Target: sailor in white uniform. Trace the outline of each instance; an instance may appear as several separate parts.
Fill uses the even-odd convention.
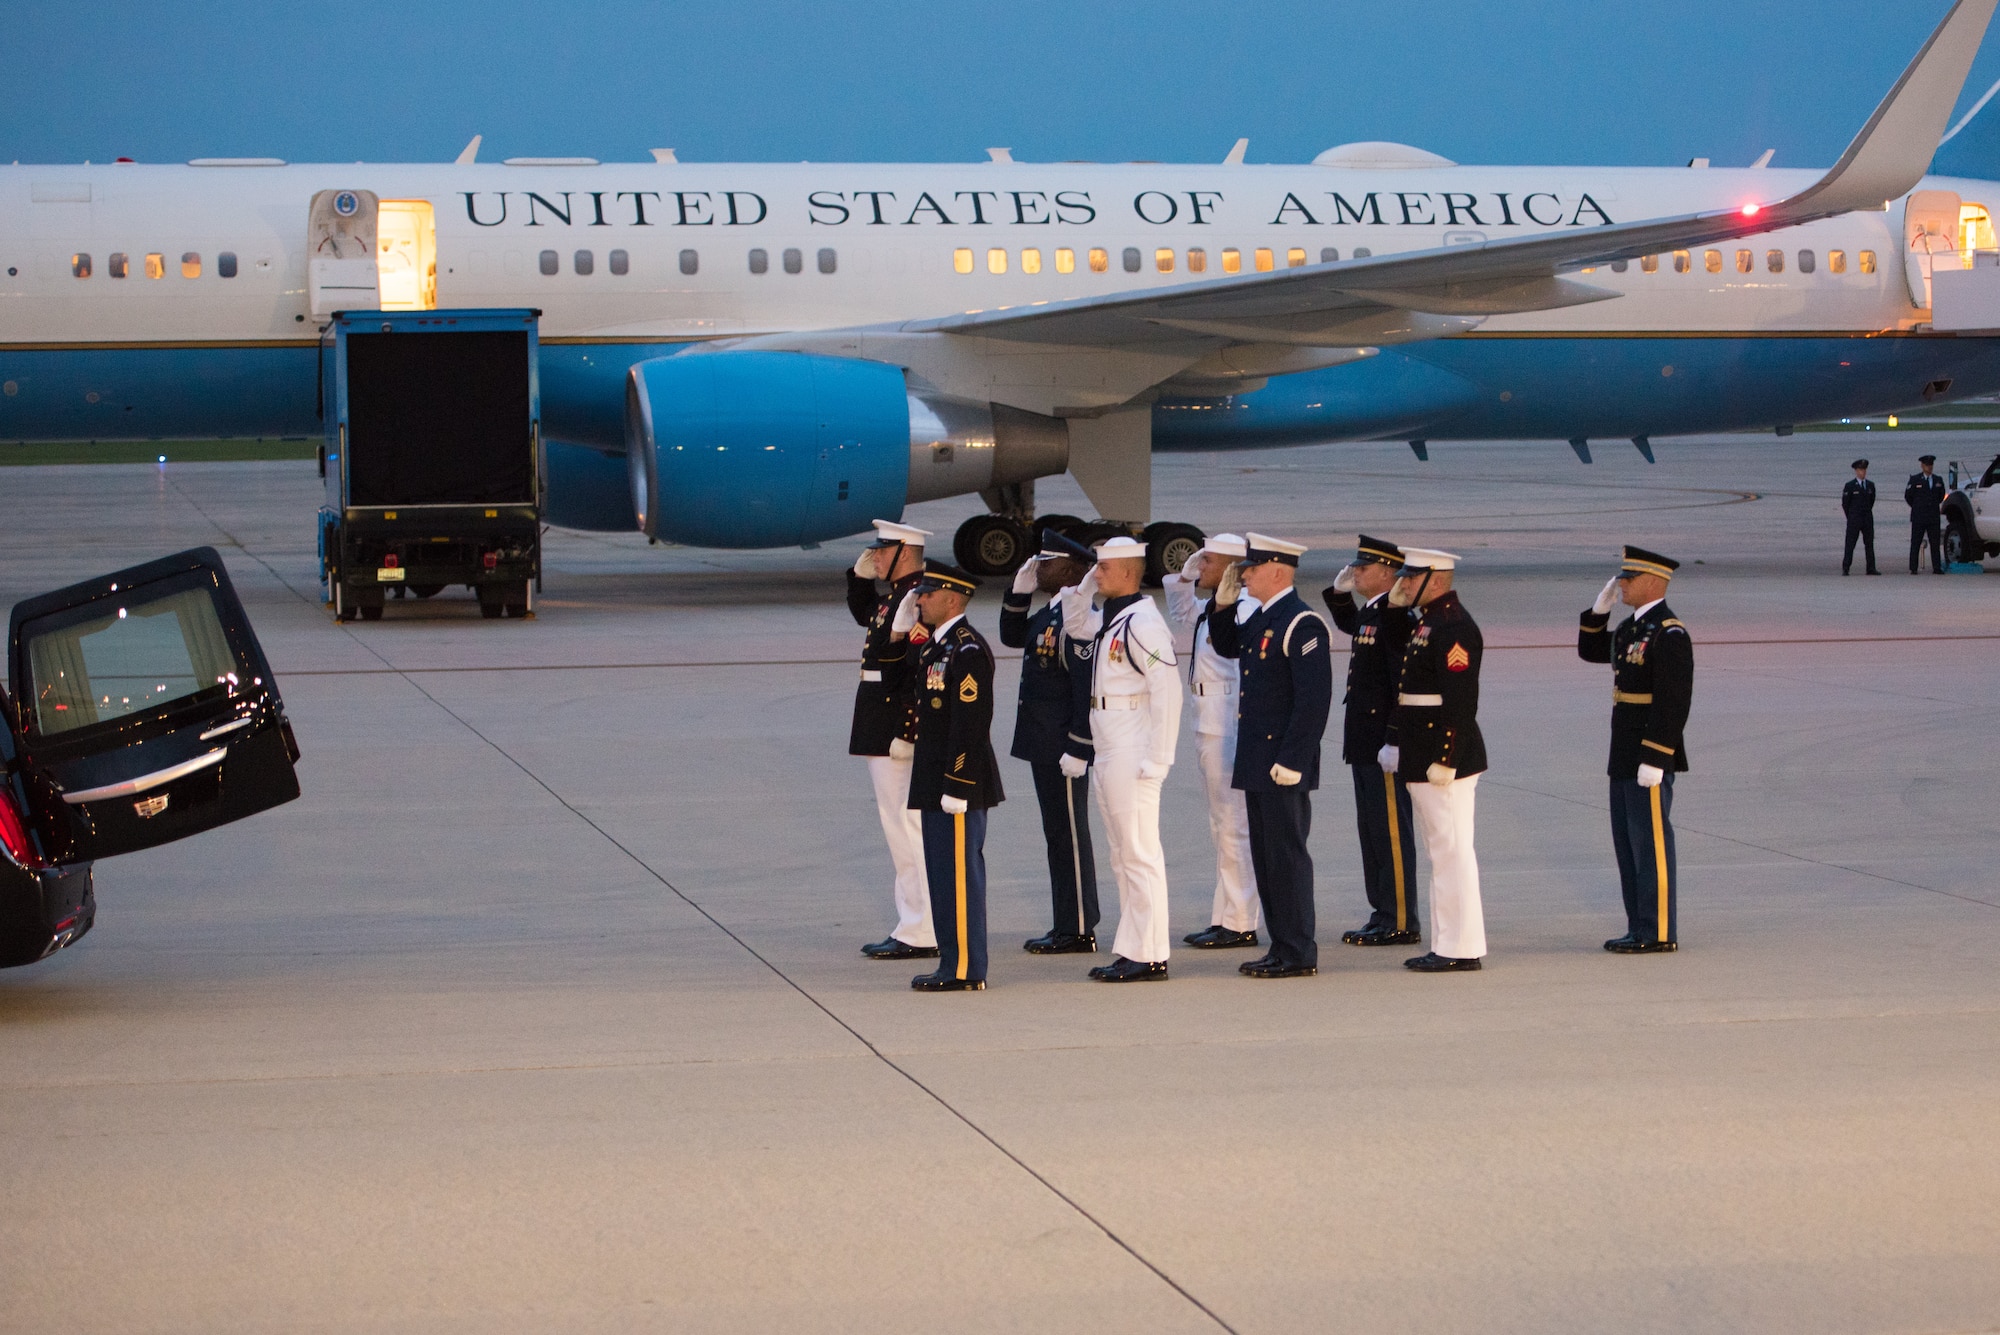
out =
[[[1109,859],[1118,883],[1120,911],[1112,964],[1090,970],[1091,977],[1108,982],[1163,980],[1169,975],[1168,886],[1159,826],[1161,791],[1175,756],[1183,691],[1170,628],[1154,602],[1141,591],[1146,553],[1143,543],[1116,536],[1098,547],[1098,563],[1079,585],[1064,591],[1066,634],[1093,643],[1090,723],[1095,756],[1097,806],[1106,828]],[[1101,610],[1091,606],[1094,592],[1105,598]]]
[[[1231,615],[1231,608],[1216,609],[1212,596],[1227,566],[1246,557],[1246,543],[1240,535],[1225,533],[1214,536],[1181,570],[1163,577],[1168,618],[1176,633],[1176,650],[1189,658],[1189,688],[1200,768],[1207,801],[1211,834],[1217,861],[1217,876],[1209,927],[1183,937],[1185,943],[1202,950],[1258,946],[1258,903],[1244,793],[1232,786],[1238,728],[1239,664],[1215,651],[1207,622],[1212,615]],[[1257,610],[1257,601],[1244,594],[1234,609],[1239,621]]]

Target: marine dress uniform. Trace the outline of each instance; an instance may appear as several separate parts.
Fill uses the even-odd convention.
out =
[[[1239,966],[1239,971],[1259,979],[1309,976],[1317,972],[1314,870],[1308,843],[1311,820],[1311,792],[1319,785],[1321,740],[1331,708],[1331,628],[1289,588],[1239,623],[1230,617],[1211,618],[1211,631],[1217,650],[1237,657],[1241,676],[1238,743],[1232,783],[1245,794],[1254,871],[1272,948],[1266,957]],[[1252,532],[1246,536],[1246,565],[1275,561],[1295,567],[1306,547]]]
[[[988,644],[960,614],[932,630],[913,667],[917,681],[917,734],[908,805],[920,814],[931,916],[936,925],[940,951],[939,970],[913,979],[912,988],[922,991],[984,990],[987,975],[986,874],[983,851],[988,811],[1005,799],[990,736],[993,707],[994,660]],[[955,566],[930,562],[919,588],[942,588],[972,595],[980,582]],[[963,807],[946,811],[946,799]]]
[[[1090,734],[1094,744],[1097,804],[1106,829],[1109,859],[1118,884],[1120,911],[1112,964],[1092,970],[1092,976],[1112,983],[1166,978],[1169,957],[1168,882],[1159,827],[1161,791],[1176,754],[1182,691],[1170,628],[1152,600],[1142,592],[1108,599],[1101,610],[1091,608],[1081,589],[1066,593],[1067,628],[1072,637],[1091,639]],[[1099,561],[1145,556],[1143,544],[1119,536],[1098,547]]]
[[[1859,458],[1850,465],[1857,475],[1845,483],[1842,490],[1841,502],[1846,521],[1842,568],[1843,575],[1850,574],[1857,538],[1864,543],[1866,574],[1879,575],[1876,563],[1874,540],[1873,510],[1877,493],[1876,484],[1865,476],[1870,461]]]
[[[1935,456],[1925,454],[1918,459],[1925,468],[1910,476],[1906,485],[1905,498],[1910,510],[1911,532],[1909,556],[1910,574],[1919,574],[1920,549],[1927,539],[1933,573],[1943,574],[1941,539],[1942,505],[1947,493],[1946,481],[1928,469],[1935,463]]]
[[[1422,939],[1415,889],[1416,862],[1414,821],[1408,783],[1379,764],[1379,756],[1395,704],[1404,651],[1414,624],[1408,609],[1388,606],[1386,591],[1358,606],[1348,593],[1332,586],[1323,595],[1337,628],[1352,637],[1344,703],[1343,755],[1353,779],[1365,891],[1372,911],[1364,928],[1343,933],[1342,940],[1355,946],[1413,945]],[[1355,564],[1402,565],[1401,548],[1363,534],[1359,538]]]
[[[1092,953],[1100,914],[1089,819],[1090,779],[1088,768],[1073,777],[1064,772],[1063,757],[1071,757],[1070,770],[1088,763],[1094,755],[1089,730],[1090,642],[1073,639],[1064,630],[1063,604],[1056,598],[1031,614],[1032,593],[1014,590],[1004,597],[998,626],[1003,645],[1023,650],[1019,701],[1010,755],[1029,763],[1040,809],[1049,867],[1053,925],[1047,935],[1026,942],[1025,949],[1036,954]],[[1087,564],[1095,559],[1089,549],[1050,530],[1043,531],[1042,557],[1071,558]]]
[[[930,918],[920,823],[908,802],[916,718],[905,658],[917,647],[893,629],[896,615],[921,578],[922,571],[914,572],[878,591],[878,583],[851,570],[846,574],[849,611],[866,632],[850,736],[850,754],[865,758],[894,872],[893,897],[899,921],[886,940],[862,948],[873,958],[900,959],[935,956],[936,939]],[[921,549],[930,532],[887,520],[875,520],[878,537],[871,551],[907,545]]]
[[[1232,785],[1238,734],[1239,666],[1234,656],[1225,656],[1214,648],[1210,618],[1239,616],[1255,609],[1254,599],[1241,598],[1235,608],[1217,608],[1212,596],[1205,598],[1195,577],[1185,569],[1163,577],[1168,619],[1177,635],[1177,654],[1184,645],[1188,663],[1188,696],[1194,718],[1196,743],[1218,871],[1208,928],[1184,937],[1186,943],[1204,949],[1256,946],[1259,909],[1244,793]],[[1208,539],[1203,551],[1234,562],[1246,554],[1244,538],[1227,532]]]
[[[1587,662],[1612,664],[1614,671],[1609,777],[1612,834],[1629,928],[1627,935],[1604,943],[1613,953],[1648,953],[1677,950],[1677,866],[1671,816],[1675,774],[1689,770],[1683,734],[1691,705],[1693,658],[1689,632],[1662,599],[1644,605],[1612,632],[1606,632],[1610,614],[1587,610],[1581,615],[1577,652]],[[1622,571],[1670,577],[1679,563],[1641,548],[1626,546]]]
[[[1475,795],[1478,777],[1488,767],[1483,737],[1477,725],[1478,687],[1483,655],[1483,636],[1453,590],[1419,607],[1404,654],[1396,705],[1387,730],[1385,748],[1409,789],[1413,810],[1432,867],[1431,922],[1433,952],[1407,961],[1406,966],[1421,972],[1478,970],[1487,948],[1474,836]],[[1454,570],[1459,558],[1448,552],[1406,547],[1402,570],[1407,576]]]

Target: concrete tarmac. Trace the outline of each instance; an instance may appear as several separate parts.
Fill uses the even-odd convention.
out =
[[[859,638],[840,597],[858,538],[813,551],[715,553],[557,530],[536,621],[484,623],[464,594],[392,604],[382,623],[335,625],[317,596],[310,463],[0,469],[0,603],[194,544],[221,547],[274,664],[302,747],[303,800],[199,839],[99,865],[100,925],[81,946],[0,980],[0,1329],[102,1331],[1142,1330],[1947,1332],[2000,1329],[2000,731],[2000,575],[1908,576],[1900,483],[1917,452],[1986,460],[1989,435],[1881,433],[1659,442],[1657,467],[1612,444],[1585,468],[1560,443],[1434,447],[1427,465],[1396,444],[1160,458],[1156,514],[1313,542],[1300,582],[1317,596],[1361,529],[1465,554],[1459,588],[1488,637],[1478,835],[1492,954],[1479,975],[1412,976],[1397,951],[1338,944],[1366,916],[1336,722],[1313,834],[1323,968],[1317,979],[1257,984],[1235,974],[1242,953],[1177,950],[1167,984],[1110,988],[1084,979],[1089,959],[1028,957],[1018,943],[1049,926],[1045,867],[1027,768],[1009,759],[989,842],[993,986],[984,995],[916,996],[909,966],[859,956],[891,923],[886,860],[862,764],[844,754]],[[1682,953],[1624,959],[1599,948],[1624,930],[1605,810],[1609,672],[1576,659],[1575,625],[1629,540],[1683,559],[1670,599],[1697,643],[1691,763],[1677,791]],[[1214,870],[1188,731],[1164,801],[1174,938],[1206,924]],[[1839,489],[1857,452],[1877,457],[1881,578],[1839,576]],[[915,506],[911,520],[948,536],[971,503]],[[1043,485],[1044,510],[1086,509],[1067,480]],[[992,636],[999,586],[971,614]]]

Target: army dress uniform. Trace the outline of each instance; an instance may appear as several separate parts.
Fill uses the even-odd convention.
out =
[[[898,921],[888,940],[864,952],[888,958],[908,958],[935,952],[936,940],[930,916],[920,821],[908,805],[911,770],[910,747],[916,738],[916,708],[906,665],[914,647],[909,638],[895,635],[892,624],[898,608],[921,580],[922,571],[911,573],[879,593],[877,582],[847,571],[847,600],[850,613],[866,632],[850,735],[850,754],[865,758],[894,874],[893,895]],[[902,544],[921,547],[927,531],[878,519],[876,549]]]
[[[993,707],[994,660],[988,643],[960,614],[933,630],[916,658],[917,734],[908,805],[920,814],[931,917],[936,926],[940,955],[938,973],[912,980],[918,990],[982,990],[987,977],[986,870],[983,853],[988,811],[1005,799],[990,736]],[[979,583],[958,568],[931,562],[921,586],[972,593]],[[963,802],[965,809],[953,813],[943,808],[946,797]]]
[[[1413,810],[1432,869],[1431,904],[1432,952],[1405,963],[1417,971],[1438,972],[1478,969],[1487,949],[1475,839],[1475,796],[1478,777],[1488,766],[1477,714],[1484,636],[1453,590],[1417,608],[1403,659],[1396,704],[1386,734],[1385,749],[1395,747],[1396,771],[1408,786]],[[1403,571],[1408,576],[1456,568],[1456,555],[1428,549],[1405,548]]]
[[[1862,475],[1870,464],[1867,459],[1858,459],[1851,466],[1857,475],[1845,483],[1842,490],[1841,503],[1846,522],[1842,566],[1843,575],[1850,573],[1857,539],[1864,543],[1866,574],[1878,574],[1874,543],[1873,509],[1877,494],[1876,483]]]
[[[1239,971],[1260,979],[1306,976],[1317,972],[1314,866],[1308,845],[1311,820],[1311,793],[1319,784],[1321,739],[1332,707],[1331,629],[1292,588],[1239,622],[1229,617],[1211,618],[1211,632],[1218,651],[1236,656],[1241,676],[1238,743],[1232,783],[1245,794],[1255,875],[1272,949],[1265,958],[1239,966]],[[1252,532],[1246,536],[1246,565],[1275,561],[1295,567],[1306,547]],[[1292,778],[1281,783],[1277,770]]]
[[[1372,913],[1362,930],[1343,933],[1343,941],[1358,945],[1397,945],[1419,943],[1422,934],[1415,893],[1416,858],[1415,829],[1409,786],[1399,775],[1384,770],[1378,760],[1395,702],[1405,648],[1414,625],[1408,609],[1388,606],[1386,591],[1359,605],[1345,592],[1329,587],[1323,595],[1338,630],[1352,637],[1344,700],[1343,758],[1352,774],[1365,891]],[[1393,544],[1360,535],[1355,563],[1401,565],[1402,551]]]
[[[1615,953],[1640,953],[1677,949],[1677,866],[1671,817],[1675,774],[1689,770],[1683,733],[1691,705],[1693,659],[1690,633],[1661,598],[1640,608],[1613,631],[1607,631],[1610,614],[1586,610],[1580,617],[1578,652],[1583,661],[1611,664],[1614,670],[1609,776],[1611,826],[1628,926],[1628,937],[1605,943]],[[1624,571],[1670,576],[1679,563],[1630,545],[1624,549]],[[1651,766],[1658,781],[1649,786],[1641,781],[1640,766]]]
[[[1027,947],[1038,954],[1094,950],[1094,934],[1100,912],[1089,818],[1091,780],[1088,770],[1073,778],[1063,772],[1063,756],[1073,757],[1071,768],[1094,757],[1089,728],[1091,642],[1070,637],[1064,629],[1064,605],[1056,598],[1031,614],[1032,593],[1010,592],[1003,600],[999,623],[1002,644],[1023,650],[1019,701],[1010,755],[1029,763],[1039,805],[1049,867],[1053,923],[1050,933]],[[1092,561],[1090,550],[1050,531],[1045,533],[1042,555]]]
[[[1911,475],[1906,485],[1905,498],[1910,510],[1911,531],[1908,568],[1913,575],[1919,573],[1920,549],[1928,541],[1931,567],[1934,573],[1944,574],[1942,559],[1942,505],[1948,490],[1944,479],[1934,473],[1921,471]],[[1936,456],[1926,455],[1919,458],[1919,464],[1934,465]]]
[[[1256,603],[1245,595],[1234,608],[1217,608],[1212,596],[1204,599],[1195,578],[1182,570],[1163,577],[1168,619],[1177,635],[1176,653],[1184,646],[1188,661],[1188,697],[1194,717],[1196,748],[1207,804],[1211,839],[1216,853],[1217,875],[1208,929],[1183,939],[1199,947],[1256,945],[1259,908],[1244,794],[1232,784],[1238,736],[1239,665],[1233,655],[1225,656],[1215,648],[1209,624],[1213,618],[1248,615]],[[1209,539],[1203,551],[1238,561],[1247,553],[1243,538],[1225,533]]]

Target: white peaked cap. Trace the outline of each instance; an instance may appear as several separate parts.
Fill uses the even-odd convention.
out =
[[[1098,545],[1096,552],[1099,560],[1135,558],[1144,559],[1147,555],[1146,545],[1128,536],[1115,536]]]
[[[906,544],[914,546],[923,546],[927,538],[933,536],[932,532],[894,521],[878,519],[871,521],[877,532],[877,544]]]
[[[1439,571],[1452,571],[1461,558],[1455,554],[1440,550],[1405,546],[1403,550],[1403,568]]]
[[[1209,553],[1240,559],[1246,555],[1247,545],[1243,537],[1233,533],[1221,533],[1208,538],[1202,550]]]

